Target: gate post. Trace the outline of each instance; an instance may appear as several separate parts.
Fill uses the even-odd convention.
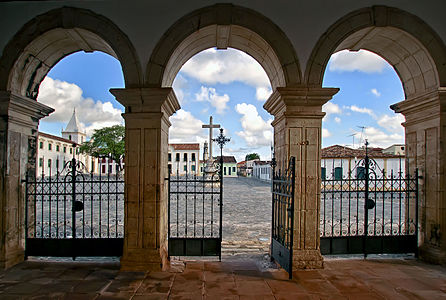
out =
[[[124,244],[123,255],[121,259],[121,270],[158,270],[168,263],[167,246],[167,183],[164,179],[167,177],[168,131],[171,124],[168,119],[180,106],[172,88],[131,88],[129,89],[111,89],[110,91],[125,108],[123,116],[125,120],[125,205]]]
[[[409,98],[391,106],[394,111],[403,114],[406,120],[402,125],[405,127],[406,149],[406,175],[413,175],[417,168],[420,176],[418,197],[419,205],[419,218],[416,214],[414,202],[409,209],[412,213],[411,218],[418,217],[419,234],[418,241],[420,258],[433,263],[446,264],[446,145],[446,87],[440,87],[439,89]]]
[[[22,181],[27,176],[36,176],[36,163],[38,124],[40,119],[52,113],[53,109],[34,100],[5,91],[0,91],[0,213],[0,269],[9,268],[24,259],[25,224],[25,206],[24,187]]]
[[[293,258],[293,269],[316,268],[323,268],[323,260],[320,250],[320,188],[321,181],[320,176],[321,164],[320,159],[322,131],[321,132],[322,118],[326,115],[322,111],[322,105],[331,99],[340,89],[334,88],[278,87],[264,105],[265,109],[275,117],[272,123],[274,130],[274,148],[278,168],[285,170],[290,156],[296,157],[296,165],[294,209]]]

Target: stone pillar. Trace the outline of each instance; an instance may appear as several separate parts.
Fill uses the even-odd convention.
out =
[[[136,271],[158,270],[167,265],[167,184],[165,180],[167,176],[168,136],[168,130],[171,125],[168,119],[180,107],[172,88],[135,88],[133,89],[112,89],[111,92],[121,104],[125,105],[125,112],[123,116],[125,120],[125,220],[125,230],[123,256],[121,260],[121,269]]]
[[[446,88],[438,88],[440,89],[407,99],[391,106],[394,111],[403,114],[407,120],[402,124],[405,128],[407,170],[412,175],[417,167],[420,176],[419,183],[419,257],[429,262],[446,264],[446,176]]]
[[[34,100],[16,95],[5,91],[0,91],[0,213],[0,269],[6,269],[24,260],[25,230],[25,208],[24,185],[21,180],[25,178],[27,173],[31,176],[35,176],[36,156],[36,146],[39,120],[55,110]]]
[[[282,169],[286,167],[291,156],[296,157],[296,176],[294,204],[294,216],[293,269],[318,268],[323,268],[323,260],[320,250],[320,218],[321,158],[322,118],[326,115],[322,111],[322,106],[340,89],[334,88],[300,88],[277,88],[264,105],[265,109],[275,117],[272,123],[274,130],[274,137],[275,155],[278,167]]]

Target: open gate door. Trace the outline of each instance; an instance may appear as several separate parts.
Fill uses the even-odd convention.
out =
[[[292,263],[294,219],[294,203],[295,169],[295,157],[291,157],[290,159],[288,168],[284,171],[280,170],[276,171],[274,157],[272,164],[273,168],[272,187],[272,227],[271,250],[271,259],[276,262],[289,273],[289,278],[292,279]]]

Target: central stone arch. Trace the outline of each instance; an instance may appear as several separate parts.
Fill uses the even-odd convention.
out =
[[[279,27],[262,15],[249,9],[229,4],[219,4],[197,10],[185,16],[173,24],[158,43],[151,56],[146,70],[146,86],[153,87],[159,86],[164,87],[171,86],[176,75],[184,63],[194,55],[203,50],[213,47],[224,49],[231,47],[245,52],[250,55],[260,63],[269,77],[273,90],[277,87],[301,85],[301,70],[295,51],[290,41]]]

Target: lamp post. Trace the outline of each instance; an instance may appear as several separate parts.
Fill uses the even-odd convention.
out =
[[[223,196],[223,157],[222,150],[225,144],[229,142],[230,140],[231,139],[223,135],[223,128],[220,128],[220,133],[217,137],[217,138],[211,140],[218,144],[220,148],[220,200],[220,225],[219,229],[220,243],[222,239],[222,216]],[[221,252],[219,257],[221,262]]]

